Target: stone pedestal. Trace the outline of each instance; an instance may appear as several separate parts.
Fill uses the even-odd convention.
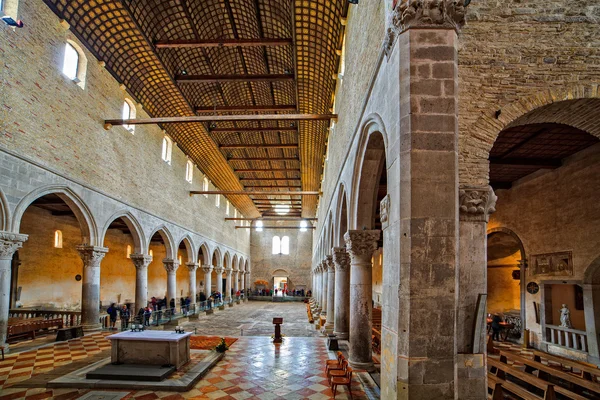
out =
[[[333,248],[333,260],[336,272],[335,275],[335,306],[334,329],[333,333],[340,339],[347,340],[349,337],[349,321],[350,299],[350,259],[349,255],[344,248]]]
[[[175,305],[180,304],[177,300],[176,281],[176,272],[179,266],[178,260],[168,259],[163,260],[164,267],[167,272],[167,297],[169,304],[167,304],[167,308],[171,307],[170,306],[171,299],[175,299]]]
[[[335,314],[335,289],[336,273],[332,255],[328,255],[326,258],[328,268],[327,289],[327,306],[326,323],[324,327],[324,331],[329,334],[333,332],[334,328]]]
[[[81,245],[76,247],[83,261],[82,298],[82,310],[81,321],[84,331],[93,331],[100,330],[102,327],[99,321],[100,295],[100,264],[105,255],[108,251],[108,248],[99,247],[93,246]]]
[[[14,254],[22,245],[27,239],[27,235],[9,233],[9,232],[0,231],[0,346],[4,347],[4,352],[8,351],[8,345],[6,344],[8,321],[10,306],[11,263]]]
[[[172,365],[178,369],[190,361],[190,340],[191,332],[180,334],[170,331],[161,331],[147,330],[140,332],[135,332],[127,331],[108,336],[107,339],[111,341],[111,362],[114,364],[127,364],[160,365],[168,364]]]
[[[202,269],[204,273],[204,284],[205,284],[204,288],[204,292],[207,299],[210,297],[211,293],[211,279],[212,269],[213,267],[209,265],[204,265],[203,264]]]
[[[148,302],[147,298],[148,286],[148,267],[152,260],[151,256],[143,254],[131,254],[130,257],[136,269],[136,278],[135,301],[135,308],[133,314],[137,315],[140,308],[147,306]]]
[[[189,295],[192,305],[194,306],[193,311],[195,314],[196,310],[196,303],[197,305],[196,296],[197,295],[196,288],[196,271],[198,267],[197,263],[190,262],[186,264],[189,272]]]
[[[353,230],[347,232],[344,236],[346,247],[351,259],[350,288],[350,351],[349,362],[352,367],[359,369],[373,370],[371,339],[372,333],[372,256],[377,247],[377,242],[381,234],[380,230]]]

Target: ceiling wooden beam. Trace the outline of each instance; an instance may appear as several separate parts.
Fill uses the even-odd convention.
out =
[[[261,227],[251,226],[237,226],[234,228],[239,229],[258,229],[256,228],[263,229],[302,229],[313,230],[317,228],[313,226],[302,227],[296,226],[265,226]]]
[[[298,143],[293,143],[291,144],[229,144],[219,145],[219,149],[234,149],[255,148],[272,148],[291,149],[298,148]]]
[[[294,168],[284,168],[262,169],[255,169],[249,168],[251,169],[234,169],[234,172],[243,173],[254,173],[273,172],[300,172],[300,169]]]
[[[299,188],[302,186],[298,185],[280,185],[282,186],[274,185],[248,185],[244,187],[247,188],[253,188],[251,189],[258,188]]]
[[[512,187],[512,183],[510,182],[490,182],[490,186],[495,189],[511,189]]]
[[[210,129],[210,133],[227,133],[248,132],[291,132],[289,131],[297,132],[297,127],[266,127],[262,128],[216,128]]]
[[[292,180],[297,181],[301,180],[301,178],[241,178],[240,181],[288,181]]]
[[[296,105],[263,105],[251,106],[227,106],[205,107],[196,107],[194,111],[201,113],[226,112],[251,112],[258,111],[262,112],[285,111],[296,111]]]
[[[337,119],[337,114],[262,114],[260,115],[211,115],[175,117],[164,117],[141,119],[111,119],[105,120],[104,127],[107,131],[117,125],[134,125],[157,124],[182,123],[205,122],[215,122],[258,121],[275,121],[282,120],[286,121],[315,120],[326,120]],[[242,131],[238,129],[234,132]],[[261,129],[259,132],[265,130]]]
[[[562,164],[561,160],[557,159],[547,159],[525,158],[500,158],[490,157],[490,164],[503,165],[526,166],[531,166],[543,168],[548,169],[554,169],[560,167]]]
[[[294,74],[242,74],[238,75],[230,74],[216,74],[214,75],[177,75],[174,80],[178,83],[207,83],[230,82],[263,82],[292,81],[295,79]]]
[[[156,49],[173,48],[196,48],[219,47],[245,47],[268,46],[287,46],[293,43],[292,39],[282,38],[262,38],[258,39],[216,39],[194,40],[182,40],[160,41],[155,42]]]
[[[316,221],[319,219],[317,218],[313,218],[291,217],[283,217],[255,218],[230,218],[228,217],[224,219],[227,221],[238,221],[236,220],[245,221],[253,221],[264,220],[273,221],[280,220],[285,221],[287,220],[292,221],[301,220],[312,221]]]
[[[241,157],[235,158],[237,157],[232,157],[227,159],[227,161],[301,161],[297,158],[274,157]]]
[[[318,191],[292,191],[288,190],[284,191],[250,191],[241,190],[237,191],[190,191],[190,196],[202,194],[213,195],[263,195],[274,196],[285,195],[304,196],[321,195],[322,193]]]

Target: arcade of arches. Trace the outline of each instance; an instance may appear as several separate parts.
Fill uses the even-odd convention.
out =
[[[10,358],[15,351],[12,326],[32,318],[59,316],[89,334],[110,328],[106,310],[111,304],[128,305],[135,314],[148,306],[157,329],[180,317],[205,332],[213,316],[245,307],[241,320],[215,317],[233,331],[246,327],[251,310],[277,310],[278,302],[308,301],[308,322],[295,327],[320,337],[311,343],[324,347],[327,334],[335,335],[361,383],[376,382],[381,399],[486,399],[488,394],[489,352],[498,346],[524,347],[600,367],[600,57],[600,6],[597,1],[391,0],[324,0],[104,1],[0,0],[0,13],[24,22],[24,27],[0,26],[0,254],[0,342]]]

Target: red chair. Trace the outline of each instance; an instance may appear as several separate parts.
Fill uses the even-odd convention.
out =
[[[352,373],[353,371],[351,367],[346,368],[346,373],[344,377],[335,377],[331,379],[331,385],[333,392],[333,396],[334,400],[337,392],[337,387],[341,385],[345,386],[348,388],[348,392],[351,398],[352,398],[351,384],[352,382]]]
[[[343,359],[344,360],[345,359],[343,355],[339,350],[337,354],[337,359],[333,360],[327,360],[326,362],[326,366],[325,370],[327,371],[330,367],[335,367],[333,368],[340,366]]]

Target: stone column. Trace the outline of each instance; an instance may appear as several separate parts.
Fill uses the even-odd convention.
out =
[[[230,298],[231,301],[232,277],[232,273],[233,271],[231,267],[225,269],[226,275],[226,290],[224,294],[224,298]],[[230,301],[228,306],[232,307],[233,306]]]
[[[234,274],[233,283],[234,287],[233,288],[234,293],[238,293],[237,292],[239,289],[239,270],[234,270],[233,273]]]
[[[216,274],[216,280],[217,278],[216,287],[216,291],[222,294],[224,299],[224,294],[222,282],[222,276],[224,269],[222,266],[215,266],[213,267]]]
[[[204,265],[203,264],[202,269],[204,273],[204,285],[205,283],[204,292],[207,299],[211,296],[211,276],[213,268],[212,266],[208,265]]]
[[[189,295],[191,302],[194,306],[197,302],[196,301],[197,288],[196,290],[196,272],[198,268],[198,263],[188,262],[186,265],[188,269],[189,273]],[[195,312],[196,308],[191,309]]]
[[[385,331],[388,343],[396,343],[397,349],[395,360],[396,370],[381,371],[381,398],[471,399],[456,392],[456,320],[459,231],[458,216],[458,47],[457,31],[464,22],[464,0],[407,0],[397,2],[392,12],[384,48],[394,63],[398,63],[399,85],[399,153],[390,156],[398,160],[400,188],[398,200],[399,222],[389,221],[395,226],[395,236],[400,238],[400,245],[385,252],[392,258],[399,258],[400,277],[398,285],[399,312],[392,317],[397,319],[397,329]],[[351,340],[354,334],[351,315]],[[352,269],[351,281],[355,280]]]
[[[333,248],[333,260],[336,271],[335,278],[335,294],[334,329],[333,333],[340,339],[348,340],[349,336],[349,321],[350,299],[350,257],[344,248]]]
[[[136,278],[135,301],[135,307],[132,313],[136,315],[140,308],[147,306],[148,302],[147,298],[148,286],[148,267],[152,260],[151,256],[143,254],[131,254],[130,257],[136,269]]]
[[[381,234],[380,230],[350,230],[344,236],[347,251],[350,255],[351,260],[350,283],[350,334],[350,350],[349,363],[356,368],[369,370],[373,369],[371,340],[372,332],[372,254],[377,248],[377,242]]]
[[[315,276],[315,285],[313,288],[313,297],[314,297],[317,308],[319,308],[321,300],[320,295],[320,280],[321,274],[320,267],[321,269],[320,263],[315,266],[314,272]]]
[[[0,231],[0,346],[4,347],[4,352],[8,351],[8,344],[6,344],[8,321],[10,306],[11,265],[14,253],[21,247],[28,237],[27,235],[10,233],[8,232]]]
[[[588,362],[599,364],[600,362],[600,331],[598,330],[600,327],[600,284],[596,283],[583,283],[584,309],[584,314],[587,336],[588,358]]]
[[[336,282],[335,266],[333,260],[333,256],[329,255],[325,257],[326,259],[328,271],[327,286],[327,312],[326,323],[324,327],[325,333],[333,333],[334,328],[335,314],[335,280]]]
[[[490,186],[484,187],[462,187],[459,192],[459,247],[457,313],[456,319],[457,363],[457,373],[456,390],[460,399],[471,399],[484,398],[487,394],[487,371],[485,363],[486,351],[486,298],[482,296],[479,306],[479,324],[477,315],[479,295],[487,295],[487,224],[489,215],[495,211],[496,196]]]
[[[246,274],[245,276],[245,271],[240,271],[241,280],[240,281],[240,291],[244,292],[246,287],[245,284]]]
[[[102,326],[99,320],[100,296],[100,264],[105,255],[108,251],[108,248],[84,245],[81,245],[76,248],[80,255],[83,261],[83,267],[81,321],[84,331],[89,331],[100,330]]]
[[[170,303],[171,299],[175,299],[175,307],[180,303],[177,301],[176,282],[176,272],[179,266],[179,262],[177,260],[169,259],[164,259],[163,261],[164,267],[167,272],[167,299],[169,303],[167,304],[167,308],[170,308]]]
[[[322,286],[321,284],[322,290],[321,296],[322,300],[322,308],[321,315],[326,316],[327,312],[328,288],[328,268],[329,268],[326,258],[322,263]]]

